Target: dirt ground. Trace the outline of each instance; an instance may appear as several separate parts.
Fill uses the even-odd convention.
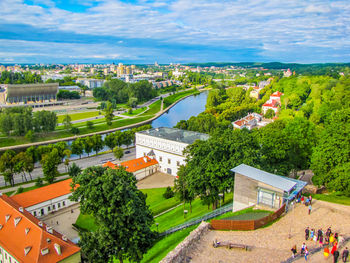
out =
[[[325,231],[330,225],[334,231],[338,232],[340,236],[350,236],[350,207],[316,200],[314,200],[312,214],[308,215],[307,207],[301,204],[297,204],[288,214],[281,218],[271,226],[253,231],[210,231],[199,240],[196,248],[188,255],[194,263],[211,262],[218,262],[222,263],[231,262],[245,262],[243,263],[256,262],[280,262],[287,259],[292,255],[290,250],[295,243],[299,252],[302,244],[305,240],[305,228],[308,226],[316,229],[321,228]],[[230,241],[241,244],[247,245],[252,247],[252,251],[246,251],[238,249],[217,248],[213,248],[212,244],[215,239],[219,241]],[[333,257],[330,256],[326,261],[323,256],[323,251],[309,256],[308,262],[333,262]],[[305,241],[309,249],[316,247],[316,243],[312,241]],[[305,262],[304,257],[295,262]]]
[[[143,179],[138,182],[137,183],[137,187],[140,189],[159,188],[170,186],[172,187],[174,185],[174,181],[175,177],[171,175],[164,173],[160,172],[156,172],[156,173]]]

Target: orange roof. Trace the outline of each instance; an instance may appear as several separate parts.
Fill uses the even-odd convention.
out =
[[[64,238],[61,234],[54,230],[49,230],[47,225],[43,223],[39,226],[40,221],[24,209],[23,212],[19,211],[20,205],[14,201],[9,197],[2,195],[0,198],[0,245],[15,258],[19,262],[31,263],[58,262],[70,256],[79,252],[81,249],[69,240]]]
[[[126,171],[131,172],[131,173],[145,168],[150,166],[158,164],[158,161],[147,156],[143,157],[123,162],[119,165],[126,167]],[[113,169],[115,169],[119,166],[110,162],[107,162],[107,163],[102,166],[105,167],[109,167]]]
[[[71,188],[70,184],[72,183],[72,179],[71,178],[69,179],[36,189],[23,193],[15,195],[11,198],[15,201],[22,206],[26,208],[46,201],[55,198],[71,193]]]
[[[273,95],[272,93],[270,97],[280,97],[284,94],[278,91],[277,91],[273,93]]]

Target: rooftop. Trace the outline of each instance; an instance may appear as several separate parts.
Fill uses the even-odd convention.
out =
[[[162,127],[160,127],[138,132],[136,133],[145,134],[151,136],[165,139],[173,141],[176,141],[188,144],[191,144],[195,142],[193,141],[200,140],[205,140],[209,139],[209,135],[202,133],[174,128]]]
[[[266,172],[261,170],[244,164],[240,164],[240,165],[230,170],[233,172],[238,173],[245,176],[257,181],[267,184],[271,186],[282,190],[288,192],[292,189],[297,186],[297,182],[295,182],[299,180],[292,180],[289,178],[281,176]]]
[[[145,168],[151,166],[158,164],[158,161],[147,156],[143,157],[123,162],[120,165],[125,167],[127,171],[132,173]],[[119,166],[111,162],[107,162],[107,163],[102,166],[105,167],[109,167],[113,169],[115,169]]]
[[[23,193],[15,195],[11,198],[16,202],[22,206],[26,208],[58,197],[71,193],[71,187],[70,185],[72,181],[72,179],[69,179],[55,183],[42,187]]]
[[[24,209],[11,198],[4,195],[0,195],[0,245],[14,257],[15,257],[18,262],[35,263],[54,262],[59,262],[70,256],[79,252],[80,248],[64,237],[64,236],[40,221]]]

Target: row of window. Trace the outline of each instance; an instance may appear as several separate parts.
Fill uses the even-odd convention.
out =
[[[9,262],[12,263],[12,257],[4,251],[2,251],[1,247],[0,250],[0,256],[3,252],[4,254],[4,256],[6,260],[9,259]],[[3,263],[2,259],[1,261],[0,259],[0,263]]]
[[[163,159],[160,155],[158,158],[159,162],[163,162]],[[171,160],[169,157],[167,160],[168,164],[171,164]],[[177,166],[180,166],[180,161],[177,161]],[[144,153],[144,156],[146,156],[146,153]]]
[[[52,207],[50,206],[47,207],[47,211],[50,212],[52,208],[53,211],[56,210],[56,204],[57,204],[57,209],[60,209],[61,208],[61,204],[60,202],[52,205]],[[45,215],[45,211],[44,208],[41,208],[39,214],[39,216],[41,216]],[[66,204],[65,201],[62,201],[62,207],[65,207]],[[36,216],[37,216],[37,211],[33,211],[33,215]]]

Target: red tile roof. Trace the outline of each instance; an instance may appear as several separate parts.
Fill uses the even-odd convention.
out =
[[[12,198],[2,195],[0,199],[0,245],[18,261],[22,263],[37,263],[58,262],[79,252],[81,249],[69,240],[65,240],[64,236],[53,229],[49,232],[46,224],[42,223],[42,226],[38,226],[40,221],[24,209],[23,212],[19,211],[21,209],[19,204],[15,202]],[[47,253],[43,255],[42,250],[44,250],[47,249]],[[59,246],[60,254],[56,250]]]
[[[279,104],[278,101],[274,100],[270,101],[271,102],[267,101],[265,104],[261,105],[264,107],[268,107],[277,108]]]
[[[272,93],[270,97],[280,97],[284,94],[278,91],[277,91],[273,93],[273,95]]]
[[[143,157],[131,160],[120,163],[120,165],[125,167],[128,172],[135,172],[144,168],[158,164],[158,161],[147,156]],[[104,164],[103,167],[109,167],[113,169],[115,169],[119,166],[111,162],[108,162]]]
[[[26,208],[58,197],[71,193],[71,187],[70,185],[72,181],[71,177],[70,179],[55,183],[36,189],[23,193],[15,195],[12,198],[13,200],[22,206]]]

